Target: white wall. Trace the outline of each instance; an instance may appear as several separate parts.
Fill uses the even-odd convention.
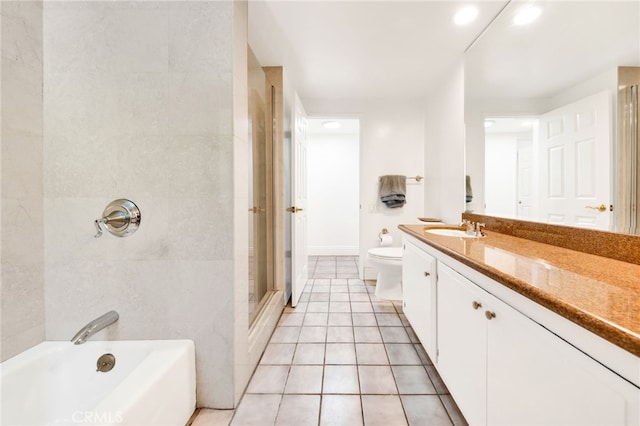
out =
[[[612,94],[612,105],[614,105],[613,117],[615,118],[615,111],[617,103],[618,67],[612,67],[584,81],[570,87],[566,88],[549,98],[549,108],[546,112],[559,108],[584,98],[595,94],[604,90],[609,90]]]
[[[1,261],[1,362],[45,340],[44,292],[43,183],[42,165],[43,157],[42,87],[42,1],[1,1],[0,5],[2,61],[1,72],[2,104],[1,125],[2,150],[0,155],[1,193],[0,257]]]
[[[359,234],[358,230],[359,214],[359,134],[318,134],[310,133],[308,137],[307,160],[308,197],[307,201],[308,239],[308,255],[358,255]]]
[[[197,402],[200,407],[232,408],[250,373],[234,368],[235,363],[246,363],[247,301],[247,206],[246,47],[246,3],[214,2],[46,2],[44,13],[44,199],[46,339],[67,340],[87,322],[113,308],[121,314],[118,322],[94,337],[112,339],[192,339],[196,342]],[[142,222],[139,231],[125,239],[108,235],[94,239],[93,222],[112,199],[130,197],[141,208]]]
[[[424,215],[424,185],[433,185],[434,181],[424,180],[420,183],[409,182],[407,189],[407,204],[401,208],[389,209],[381,203],[378,196],[378,176],[390,174],[399,174],[409,176],[423,175],[425,171],[424,166],[424,119],[425,115],[424,102],[417,100],[324,101],[320,100],[302,99],[309,116],[356,116],[360,118],[361,143],[360,148],[360,236],[359,240],[360,258],[360,267],[365,269],[365,278],[375,278],[375,273],[366,262],[367,249],[378,246],[378,235],[382,228],[387,228],[393,237],[395,246],[401,246],[402,234],[397,228],[398,224],[418,223],[417,217]]]
[[[441,82],[428,97],[426,105],[424,163],[425,168],[424,205],[424,215],[431,217],[436,217],[448,223],[460,223],[461,214],[465,209],[465,149],[464,126],[464,70],[462,60],[453,69],[443,77]]]

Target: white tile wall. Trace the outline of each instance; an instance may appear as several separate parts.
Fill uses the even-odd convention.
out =
[[[156,339],[189,338],[196,342],[197,406],[231,408],[234,404],[234,351],[244,349],[235,342],[234,315],[246,316],[235,303],[234,292],[240,273],[247,270],[236,265],[240,254],[233,239],[243,236],[234,220],[234,210],[241,207],[234,186],[234,164],[248,161],[239,157],[235,145],[247,139],[234,139],[234,65],[234,2],[48,2],[44,9],[44,222],[46,339],[68,339],[85,323],[112,308],[121,313],[118,323],[103,332],[102,337],[124,339]],[[132,199],[141,208],[142,222],[138,232],[124,239],[107,234],[96,240],[92,224],[110,200],[123,197]]]
[[[249,357],[249,344],[247,330],[249,329],[248,318],[249,306],[248,302],[249,252],[248,244],[249,238],[249,230],[247,216],[249,203],[248,186],[245,181],[249,175],[248,130],[248,68],[247,64],[248,28],[248,3],[244,1],[233,1],[233,109],[233,124],[234,142],[233,149],[234,193],[233,206],[234,216],[240,218],[234,222],[233,233],[233,254],[234,264],[233,279],[235,283],[234,304],[234,363],[235,386],[234,401],[238,403],[254,369]]]
[[[2,87],[2,114],[1,118],[2,138],[2,151],[0,156],[1,194],[0,256],[1,260],[1,349],[0,360],[5,360],[44,340],[43,216],[42,189],[43,134],[42,125],[42,2],[37,1],[27,2],[1,1],[0,5],[2,65],[1,73]]]

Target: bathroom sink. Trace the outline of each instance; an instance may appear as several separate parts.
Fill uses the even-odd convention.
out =
[[[467,234],[465,231],[458,229],[447,229],[438,228],[434,229],[427,229],[425,232],[437,235],[453,237],[470,238],[480,238],[480,236],[476,236],[471,234]]]

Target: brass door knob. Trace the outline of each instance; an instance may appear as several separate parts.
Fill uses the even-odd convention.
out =
[[[296,213],[303,210],[302,208],[298,208],[294,206],[288,208],[285,210],[292,213]]]
[[[482,304],[476,301],[473,301],[472,306],[474,310],[476,310],[480,308],[481,306],[482,308]]]
[[[603,212],[607,210],[607,207],[603,204],[602,204],[598,206],[585,206],[585,208],[589,209],[598,210],[599,212]]]
[[[496,317],[496,315],[495,313],[490,311],[486,311],[485,314],[485,315],[488,320],[490,320]]]

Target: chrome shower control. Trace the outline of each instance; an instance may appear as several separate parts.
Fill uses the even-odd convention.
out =
[[[125,237],[135,232],[139,227],[141,219],[141,214],[139,209],[135,203],[127,199],[119,199],[111,202],[104,210],[101,218],[94,221],[97,232],[95,236],[97,238],[102,236],[105,229],[113,235],[120,237]]]

